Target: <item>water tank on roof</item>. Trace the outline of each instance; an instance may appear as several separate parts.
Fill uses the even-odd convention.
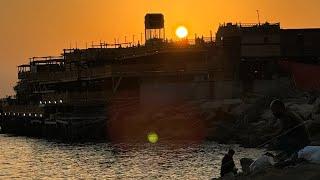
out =
[[[164,15],[162,14],[146,14],[145,19],[145,44],[148,45],[154,45],[161,44],[164,42],[165,36],[164,19]]]
[[[164,18],[163,14],[146,14],[145,19],[145,28],[148,29],[160,29],[164,28]]]

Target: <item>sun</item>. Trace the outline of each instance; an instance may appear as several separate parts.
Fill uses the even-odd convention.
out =
[[[176,30],[176,36],[181,39],[184,38],[186,38],[188,35],[188,29],[187,28],[183,26],[179,26]]]

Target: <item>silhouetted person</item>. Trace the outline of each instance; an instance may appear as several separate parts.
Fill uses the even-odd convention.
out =
[[[231,175],[235,175],[237,172],[237,168],[236,170],[235,164],[233,158],[234,153],[235,155],[235,151],[232,149],[230,149],[227,154],[223,157],[221,166],[221,170],[220,174],[222,178],[223,177],[228,174],[230,173]]]
[[[280,122],[280,129],[274,134],[279,137],[278,138],[279,148],[284,151],[287,155],[291,155],[296,152],[308,145],[310,144],[309,134],[302,119],[301,119],[287,109],[282,101],[278,100],[275,100],[271,102],[270,108],[273,114]]]

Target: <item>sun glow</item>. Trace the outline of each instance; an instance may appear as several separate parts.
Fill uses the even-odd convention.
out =
[[[184,38],[186,38],[188,36],[188,32],[187,28],[183,26],[179,26],[176,30],[176,36],[181,39]]]

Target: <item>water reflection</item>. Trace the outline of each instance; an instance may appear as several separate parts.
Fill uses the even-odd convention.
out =
[[[50,142],[45,140],[22,137],[12,137],[5,135],[0,135],[0,179],[15,178],[32,178],[37,179],[50,178],[99,179],[208,179],[219,176],[220,162],[225,152],[230,146],[221,145],[211,142],[199,144],[185,143],[171,145],[167,143],[165,144],[121,144],[99,143],[69,144]],[[233,146],[237,153],[235,159],[238,163],[239,158],[244,157],[257,157],[262,151],[254,149],[246,149]]]

